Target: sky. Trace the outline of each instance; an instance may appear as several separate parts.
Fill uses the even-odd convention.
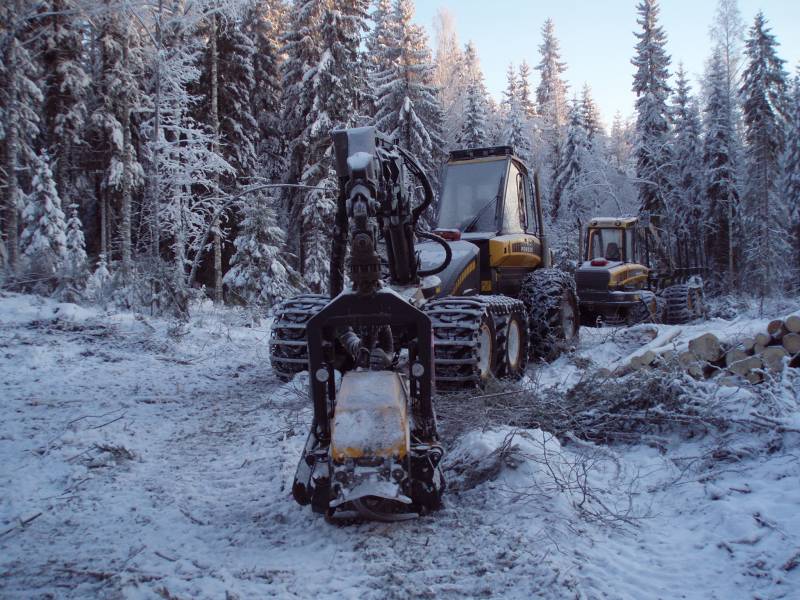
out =
[[[548,16],[553,19],[567,70],[564,76],[570,84],[569,94],[580,92],[585,82],[589,84],[606,125],[610,124],[617,109],[626,117],[633,114],[635,97],[630,90],[634,69],[630,62],[634,52],[638,0],[558,0],[547,2],[540,0],[416,0],[416,21],[427,29],[432,48],[435,48],[434,19],[440,7],[453,13],[461,44],[472,40],[477,47],[488,90],[499,101],[506,84],[506,71],[510,61],[517,65],[524,59],[533,67],[539,62],[538,47],[541,42],[541,25]],[[671,73],[682,60],[696,92],[711,48],[708,31],[716,10],[717,0],[661,0],[661,23],[667,35],[667,50],[672,58]],[[800,60],[800,0],[739,0],[739,8],[748,29],[759,9],[763,11],[779,43],[779,56],[787,61],[785,68],[794,75]],[[538,73],[534,72],[532,88],[538,83]]]

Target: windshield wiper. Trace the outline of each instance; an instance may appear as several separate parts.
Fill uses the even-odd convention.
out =
[[[491,206],[495,205],[499,198],[500,194],[495,195],[489,202],[482,207],[475,216],[466,227],[462,229],[462,233],[467,233],[477,224],[479,220],[483,215]]]

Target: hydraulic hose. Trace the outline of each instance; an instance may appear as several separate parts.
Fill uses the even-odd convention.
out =
[[[399,146],[395,148],[402,154],[409,169],[420,181],[422,185],[424,194],[424,199],[422,203],[412,210],[412,223],[415,229],[418,220],[421,215],[432,203],[434,199],[434,195],[432,187],[423,168],[419,164],[413,155]]]
[[[452,250],[448,242],[439,236],[428,232],[421,231],[417,231],[416,234],[419,237],[429,239],[437,243],[444,248],[445,253],[445,257],[442,263],[433,269],[417,271],[420,277],[424,277],[440,273],[448,267],[452,260]]]

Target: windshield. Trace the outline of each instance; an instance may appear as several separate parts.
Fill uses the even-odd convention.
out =
[[[496,215],[496,203],[502,193],[507,164],[507,160],[494,160],[485,162],[457,163],[448,165],[439,208],[438,227],[442,229],[457,229],[462,231],[497,232]]]
[[[624,246],[623,235],[623,231],[619,229],[606,228],[608,229],[593,229],[590,231],[589,250],[589,260],[597,258],[604,258],[610,261],[623,261],[622,255]]]

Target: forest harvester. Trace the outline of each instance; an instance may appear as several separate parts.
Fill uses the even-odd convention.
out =
[[[577,299],[571,277],[550,267],[537,192],[525,167],[508,146],[452,152],[448,162],[438,216],[439,230],[424,232],[419,221],[435,200],[432,187],[415,158],[371,127],[337,130],[332,133],[339,189],[331,256],[330,296],[305,294],[288,300],[276,309],[270,342],[270,357],[274,373],[286,380],[307,369],[314,412],[311,428],[295,477],[292,493],[297,502],[334,519],[404,520],[439,507],[444,486],[440,463],[443,456],[432,399],[433,390],[478,388],[492,377],[520,377],[530,356],[547,358],[576,340],[579,324]],[[349,282],[345,290],[344,266],[349,254]],[[418,188],[423,200],[414,206]]]
[[[585,324],[633,324],[643,322],[682,324],[706,316],[706,309],[702,276],[706,270],[702,265],[701,254],[697,248],[693,253],[685,242],[680,252],[668,252],[666,242],[646,213],[638,217],[593,218],[586,231],[583,262],[575,274],[582,316]]]

